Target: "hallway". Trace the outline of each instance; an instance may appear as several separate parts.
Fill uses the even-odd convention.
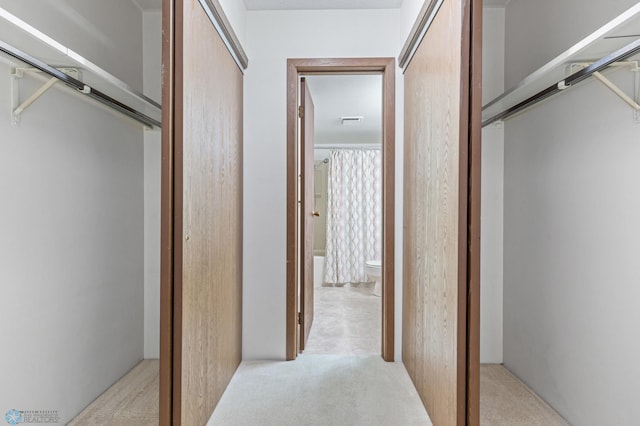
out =
[[[401,363],[386,363],[378,356],[302,355],[294,361],[246,361],[241,364],[220,401],[209,422],[208,426],[223,426],[260,425],[264,426],[309,425],[351,425],[355,426],[396,425],[432,425],[404,367]]]
[[[259,424],[264,426],[313,425],[385,426],[390,425],[432,425],[419,397],[402,363],[386,363],[379,356],[301,355],[294,361],[248,361],[241,364],[209,421],[207,426],[247,426]],[[481,370],[482,392],[480,424],[484,426],[505,426],[518,425],[541,426],[563,426],[569,424],[524,384],[501,365],[482,365]]]
[[[385,363],[380,356],[380,299],[371,294],[370,283],[357,286],[315,288],[315,318],[306,350],[294,361],[244,361],[237,370],[209,421],[209,426],[298,425],[372,425],[433,425],[402,363]],[[569,424],[523,383],[501,365],[481,365],[481,426],[529,425],[534,426],[563,426]],[[71,424],[88,425],[155,424],[158,414],[158,361],[145,360],[89,406]]]
[[[378,356],[301,354],[296,361],[247,361],[242,363],[209,421],[209,426],[298,425],[432,425],[402,363],[386,363]],[[70,425],[157,425],[158,407],[158,361],[145,360],[102,395],[72,421]],[[482,365],[481,370],[482,393],[481,398],[481,426],[529,425],[534,426],[567,426],[567,422],[525,385],[501,365]]]

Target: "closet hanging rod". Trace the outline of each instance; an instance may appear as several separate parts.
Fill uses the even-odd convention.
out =
[[[118,111],[149,127],[161,127],[161,122],[150,117],[130,107],[78,80],[47,64],[15,47],[8,44],[0,39],[0,51],[1,51],[49,75],[58,79],[70,87],[113,109]]]
[[[521,102],[482,122],[482,128],[497,121],[504,120],[521,111],[586,79],[593,75],[594,73],[602,71],[614,63],[620,61],[627,59],[640,51],[640,38],[594,63],[589,66],[575,73],[537,93]]]
[[[122,90],[128,94],[145,103],[147,103],[160,110],[162,105],[118,79],[87,59],[43,33],[36,28],[9,12],[5,9],[0,7],[0,18],[11,24],[21,31],[27,34],[32,38],[45,45],[62,55],[72,60],[72,63],[77,63],[84,69],[86,69],[99,76],[110,84]]]

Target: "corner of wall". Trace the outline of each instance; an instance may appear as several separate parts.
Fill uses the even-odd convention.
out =
[[[503,363],[503,262],[504,158],[504,127],[493,125],[482,129],[482,163],[481,250],[481,322],[480,357],[481,363]],[[504,89],[504,44],[505,12],[504,8],[484,8],[483,13],[483,104],[500,95]]]
[[[240,43],[246,52],[247,32],[247,10],[243,0],[219,0],[223,10],[229,21]]]
[[[161,134],[159,130],[146,130],[144,134],[144,359],[159,359],[160,301],[160,218],[161,146]],[[161,99],[161,65],[162,48],[161,44],[162,18],[160,11],[144,12],[142,17],[143,31],[143,74],[144,94],[158,101]]]

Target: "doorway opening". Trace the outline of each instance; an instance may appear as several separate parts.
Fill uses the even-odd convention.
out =
[[[312,235],[308,235],[306,226],[298,240],[313,250],[313,323],[307,335],[305,326],[300,340],[300,348],[305,354],[380,355],[381,341],[382,199],[382,75],[377,74],[315,75],[300,77],[301,102],[312,104],[299,120],[306,132],[299,134],[305,150],[313,148],[313,170],[300,163],[306,189],[313,186],[312,197],[304,197],[301,207],[310,202]],[[313,126],[313,135],[306,131],[307,125]],[[307,219],[299,215],[301,225]],[[307,140],[307,134],[314,139]]]
[[[287,112],[287,284],[286,353],[287,359],[295,359],[300,351],[304,349],[314,318],[314,282],[323,281],[321,289],[348,284],[352,296],[359,297],[357,293],[369,295],[365,312],[377,303],[378,313],[369,316],[379,323],[379,351],[385,361],[394,361],[394,236],[395,112],[395,60],[391,58],[356,58],[352,59],[288,59]],[[334,210],[328,215],[328,205],[322,205],[322,191],[318,192],[314,189],[315,174],[323,180],[322,172],[328,172],[330,162],[337,166],[345,155],[357,155],[372,165],[379,161],[379,230],[371,232],[373,241],[354,262],[358,265],[351,274],[338,274],[335,267],[339,257],[332,241],[314,245],[314,233],[322,239],[322,231],[318,233],[318,223],[323,222],[331,228],[332,218],[341,217],[341,212]],[[381,128],[378,137],[378,146],[355,141],[349,144],[336,140],[327,144],[328,139],[322,139],[325,151],[314,149],[314,107],[309,90],[310,86],[321,87],[326,78],[346,79],[359,76],[377,80],[382,90],[377,93]],[[327,246],[334,248],[327,258],[331,264],[327,271],[314,271],[314,262],[320,266],[318,259],[325,257]],[[365,117],[350,115],[334,119],[344,125],[363,123]],[[378,259],[382,265],[376,272],[369,264]],[[375,195],[371,195],[371,203],[375,204]],[[333,193],[332,200],[340,195]],[[378,242],[374,235],[379,231]],[[330,239],[333,232],[326,232]],[[329,183],[319,181],[321,186]],[[365,262],[369,267],[365,273]],[[374,209],[369,209],[375,217]]]

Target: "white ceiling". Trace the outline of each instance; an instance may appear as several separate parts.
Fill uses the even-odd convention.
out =
[[[245,5],[248,10],[284,10],[307,9],[386,9],[399,8],[404,0],[244,0]],[[157,10],[161,9],[162,0],[131,0],[135,3],[144,11]],[[506,6],[510,0],[484,0],[483,5],[492,7]]]
[[[244,0],[245,5],[248,10],[285,10],[308,9],[387,9],[398,8],[402,5],[402,0]]]
[[[308,9],[384,9],[399,8],[404,0],[244,0],[245,5],[248,10],[285,10]],[[157,10],[161,9],[162,0],[131,0],[135,3],[144,11]],[[233,0],[237,2],[243,0]]]
[[[324,75],[306,77],[314,104],[315,114],[315,145],[354,143],[379,144],[382,139],[382,75]],[[361,125],[344,126],[341,123],[341,116],[363,116]]]

